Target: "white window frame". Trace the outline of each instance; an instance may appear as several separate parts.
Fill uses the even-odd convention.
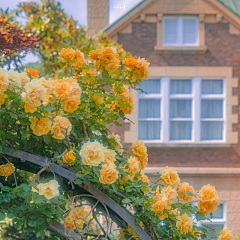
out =
[[[213,218],[212,217],[211,222],[207,220],[203,220],[198,222],[198,226],[200,226],[200,227],[204,224],[209,225],[210,228],[212,224],[213,225],[224,225],[223,229],[224,228],[228,227],[227,226],[227,213],[226,202],[220,202],[220,204],[223,204],[223,218]]]
[[[227,124],[226,119],[226,79],[221,77],[211,78],[213,77],[206,77],[202,78],[198,77],[189,78],[163,77],[153,77],[152,79],[160,80],[160,87],[161,91],[160,94],[144,94],[140,92],[138,94],[138,99],[146,99],[161,98],[160,106],[161,110],[159,121],[161,121],[160,135],[160,139],[152,140],[143,140],[145,143],[150,144],[197,144],[201,145],[208,144],[222,144],[226,143],[226,128]],[[170,99],[173,98],[192,99],[192,118],[190,119],[192,122],[192,140],[170,140],[170,116],[169,112],[170,108]],[[219,119],[204,119],[211,121],[223,121],[223,125],[222,140],[201,140],[201,130],[200,132],[201,124],[201,99],[223,99],[223,118]],[[170,79],[192,79],[192,94],[170,94]],[[223,94],[201,95],[201,80],[223,80]],[[153,120],[150,118],[146,118],[143,120]],[[139,139],[138,134],[139,130],[138,128],[137,135],[137,139]],[[184,120],[188,120],[185,117]]]
[[[188,16],[165,16],[167,17],[163,17],[162,36],[162,40],[163,46],[169,47],[173,46],[174,47],[194,47],[199,46],[199,19],[198,17]],[[188,44],[190,43],[183,43],[183,19],[195,19],[196,29],[195,27],[197,39],[196,43]],[[178,41],[176,44],[166,43],[165,40],[165,23],[166,19],[177,19],[177,23],[178,27],[177,28],[177,37]]]

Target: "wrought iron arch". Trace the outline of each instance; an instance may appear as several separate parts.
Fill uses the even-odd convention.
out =
[[[143,240],[151,240],[150,236],[140,226],[136,225],[134,220],[132,216],[124,209],[112,199],[104,193],[97,188],[92,185],[88,185],[82,184],[81,187],[95,198],[104,205],[105,205],[118,215],[122,219],[140,236],[136,238]],[[3,153],[12,157],[25,160],[40,166],[44,167],[46,163],[46,158],[29,153],[19,150],[11,148],[5,147]],[[56,164],[52,164],[50,167],[50,170],[70,181],[76,178],[75,173]],[[53,230],[58,232],[63,235],[67,231],[67,236],[73,239],[81,240],[77,234],[69,229],[65,229],[63,225],[56,221],[53,221],[50,227]],[[132,237],[129,239],[133,239],[134,237]]]

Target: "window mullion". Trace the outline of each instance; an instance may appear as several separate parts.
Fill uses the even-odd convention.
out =
[[[201,82],[200,78],[196,77],[194,78],[193,79],[193,112],[193,141],[196,142],[200,142],[200,136],[201,132],[200,128],[201,124],[201,87]]]
[[[162,141],[165,142],[169,141],[169,81],[170,83],[169,78],[165,77],[164,76],[161,80],[162,86],[162,107],[161,114],[162,118],[161,131],[162,134],[161,135]]]
[[[181,47],[183,44],[183,18],[182,17],[178,17],[178,43]]]

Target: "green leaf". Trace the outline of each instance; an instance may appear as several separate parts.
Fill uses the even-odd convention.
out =
[[[184,191],[186,192],[182,192],[190,196],[195,196],[195,194],[194,194],[189,191]]]
[[[6,215],[4,213],[0,212],[0,221],[4,220],[6,217]]]
[[[49,113],[52,111],[53,107],[52,106],[48,104],[45,108],[45,110]]]
[[[49,144],[52,140],[51,136],[49,135],[43,135],[44,142],[47,144]]]
[[[124,200],[123,198],[122,203],[126,204],[131,202],[132,200],[128,198],[125,199]]]
[[[103,70],[102,75],[103,79],[105,79],[109,77],[109,75],[107,71],[105,70]]]
[[[11,118],[17,119],[18,117],[18,115],[14,113],[10,113]]]
[[[0,153],[3,153],[3,145],[0,145]]]
[[[100,176],[100,172],[98,168],[94,166],[93,167],[93,171],[99,179]]]
[[[30,187],[26,184],[22,184],[24,192],[25,191],[26,192],[30,191]]]
[[[114,192],[118,192],[117,188],[114,183],[113,185],[112,183],[112,187]]]

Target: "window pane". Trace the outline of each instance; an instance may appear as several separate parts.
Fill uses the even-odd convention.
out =
[[[217,236],[221,234],[220,233],[224,227],[224,224],[202,224],[203,227],[210,227],[206,229],[208,230],[207,234],[207,238],[205,239],[212,239],[213,236]]]
[[[175,100],[170,100],[170,118],[191,118],[191,106],[192,100],[177,100],[173,99]]]
[[[223,100],[202,100],[201,103],[201,117],[204,118],[222,118],[223,116]]]
[[[139,108],[138,112],[139,114],[139,118],[160,118],[160,99],[139,99]]]
[[[170,93],[173,94],[191,94],[192,92],[192,81],[190,80],[171,80],[170,83]]]
[[[160,134],[161,122],[159,121],[139,121],[138,132],[138,136],[139,140],[153,140],[160,139]]]
[[[190,121],[170,121],[170,140],[191,140],[192,130],[192,122]]]
[[[219,121],[202,121],[201,124],[201,140],[222,140],[223,136],[223,122]]]
[[[202,80],[201,89],[202,87],[202,94],[222,94],[223,92],[223,80]]]
[[[157,94],[161,93],[161,91],[160,80],[150,79],[148,80],[144,80],[139,84],[139,88],[140,88],[145,92],[148,94]],[[138,92],[141,94],[146,94],[140,91]]]
[[[190,19],[186,18],[184,19],[183,20],[183,44],[196,44],[197,42],[198,33],[198,29],[195,28],[197,28],[196,19]]]
[[[173,19],[166,18],[164,21],[164,43],[167,44],[177,44],[178,42],[178,20],[177,18]]]

